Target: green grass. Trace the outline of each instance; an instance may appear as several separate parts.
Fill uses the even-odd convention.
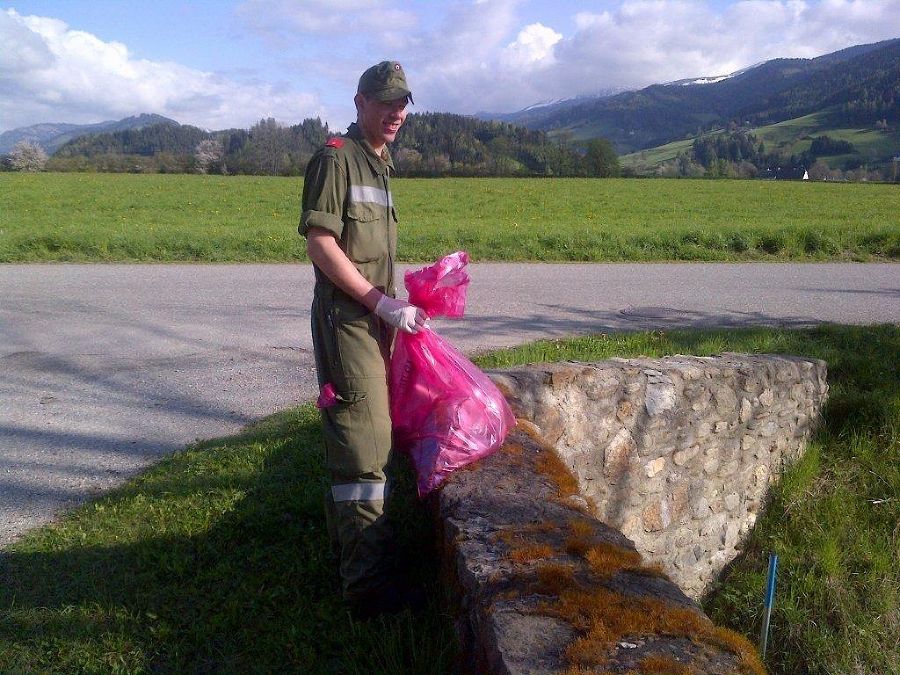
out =
[[[900,259],[900,222],[896,186],[761,181],[616,179],[397,179],[393,185],[400,218],[399,258],[411,262],[431,261],[452,250],[466,249],[475,261],[830,260]],[[283,262],[305,260],[303,241],[296,233],[301,185],[300,179],[172,175],[70,174],[0,174],[0,262],[61,261],[90,262],[124,261]]]
[[[127,485],[24,537],[0,557],[0,672],[80,673],[157,672],[452,673],[455,646],[450,618],[442,613],[430,524],[415,502],[410,482],[401,485],[401,547],[421,563],[416,574],[434,589],[430,609],[418,618],[406,614],[370,625],[352,624],[339,598],[335,562],[329,555],[321,499],[326,486],[318,418],[311,404],[273,417],[239,436],[202,443],[167,459]],[[828,360],[830,393],[822,427],[805,454],[772,492],[770,504],[721,586],[704,603],[712,618],[755,639],[759,631],[767,552],[775,549],[780,555],[780,573],[768,653],[771,672],[785,675],[855,673],[870,675],[898,672],[900,614],[900,328],[892,326],[773,330],[645,332],[542,342],[476,358],[482,368],[567,359],[594,360],[615,356],[734,351],[804,354]]]
[[[694,138],[672,142],[659,146],[620,156],[620,162],[623,167],[629,167],[642,175],[650,173],[656,167],[664,162],[673,160],[682,152],[690,154]]]

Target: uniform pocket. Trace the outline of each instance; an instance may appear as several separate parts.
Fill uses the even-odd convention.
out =
[[[326,466],[335,482],[352,482],[362,477],[373,478],[384,477],[386,468],[390,460],[392,437],[387,385],[383,377],[350,379],[348,388],[339,392],[340,399],[336,405],[322,410],[326,445]]]
[[[355,307],[349,309],[350,315],[343,313],[341,308],[335,308],[335,332],[336,366],[347,380],[349,386],[349,378],[385,377],[389,355],[389,349],[385,350],[385,341],[382,337],[380,328],[381,322],[363,306],[357,303]]]
[[[327,409],[326,440],[326,467],[333,477],[351,479],[376,470],[377,458],[373,442],[373,431],[372,418],[365,392],[349,390],[338,393],[339,400],[337,404]]]
[[[376,204],[366,203],[357,203],[350,206],[347,213],[348,222],[345,223],[346,237],[346,253],[353,262],[360,263],[372,262],[381,259],[387,255],[389,245],[387,229],[385,225],[386,217],[386,208]]]

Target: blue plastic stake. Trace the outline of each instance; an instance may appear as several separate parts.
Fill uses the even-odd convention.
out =
[[[764,614],[763,622],[760,635],[760,652],[764,659],[766,653],[771,613],[774,602],[778,557],[776,553],[770,553],[769,558],[768,575],[765,599]]]

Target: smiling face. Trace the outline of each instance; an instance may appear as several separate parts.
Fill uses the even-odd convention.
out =
[[[357,121],[365,138],[376,152],[380,154],[387,143],[393,142],[407,115],[408,96],[390,101],[379,101],[358,92],[355,99],[358,115]]]

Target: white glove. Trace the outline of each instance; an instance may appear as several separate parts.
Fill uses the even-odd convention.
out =
[[[407,302],[384,295],[382,295],[377,304],[375,310],[376,315],[383,319],[388,324],[403,331],[414,334],[424,327],[427,317],[423,310]]]

